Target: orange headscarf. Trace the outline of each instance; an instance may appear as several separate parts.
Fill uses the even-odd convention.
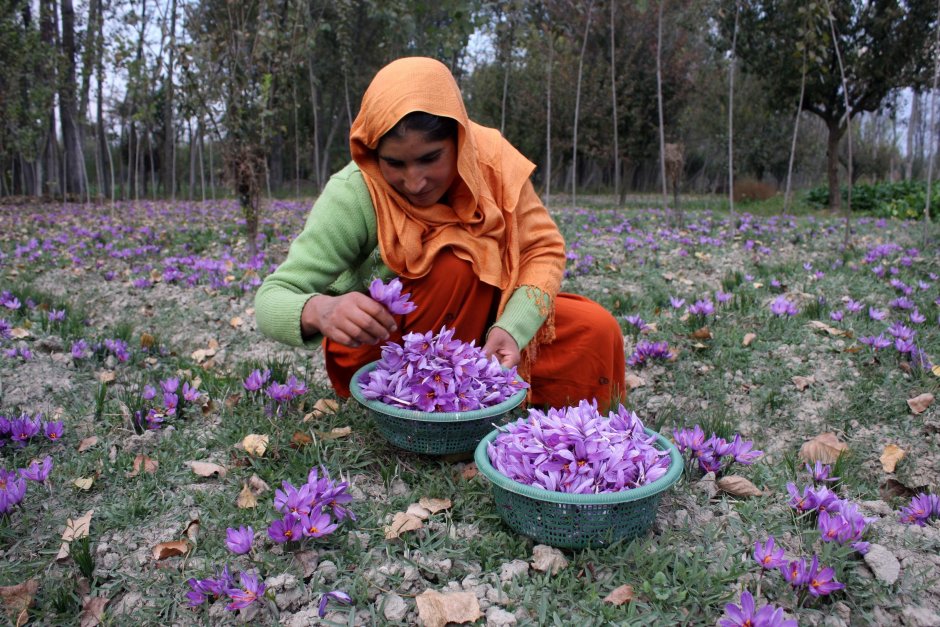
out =
[[[402,277],[417,278],[425,275],[439,250],[450,246],[458,257],[470,262],[480,280],[502,289],[501,310],[516,285],[519,274],[518,226],[513,214],[519,201],[520,194],[535,166],[497,132],[469,121],[457,83],[446,66],[431,58],[413,57],[396,60],[379,71],[364,94],[360,111],[351,128],[350,145],[352,156],[364,175],[376,212],[380,252],[386,265]],[[387,183],[381,173],[375,151],[380,139],[407,114],[416,111],[452,118],[458,123],[457,160],[458,181],[449,194],[448,205],[438,204],[428,207],[415,207]],[[545,292],[554,296],[554,291],[546,287]]]

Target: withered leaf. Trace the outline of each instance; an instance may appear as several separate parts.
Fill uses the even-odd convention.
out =
[[[461,477],[465,480],[469,480],[473,478],[479,474],[479,470],[474,462],[470,462],[461,471]]]
[[[934,365],[931,369],[931,371],[935,376],[940,377],[940,364],[936,364],[938,365]]]
[[[833,432],[828,432],[819,435],[808,441],[803,444],[800,451],[800,457],[803,461],[811,463],[818,461],[827,464],[834,463],[842,453],[848,450],[848,446],[839,440]]]
[[[918,414],[923,413],[935,400],[934,395],[930,393],[924,393],[907,400],[907,403],[913,413]]]
[[[646,384],[645,380],[638,376],[633,374],[626,374],[626,380],[627,386],[631,389],[636,389],[636,388],[645,386]]]
[[[748,333],[743,336],[742,345],[746,347],[750,345],[757,337],[755,333]]]
[[[703,326],[695,331],[691,334],[691,338],[699,340],[703,340],[712,339],[713,335],[708,326]]]
[[[73,481],[73,485],[80,489],[85,491],[90,490],[93,485],[94,481],[94,476],[87,477],[81,477]]]
[[[80,616],[80,627],[95,627],[100,624],[104,611],[105,607],[110,600],[106,597],[87,597],[84,602]]]
[[[192,541],[195,542],[197,538],[200,529],[201,523],[199,518],[194,518],[189,522],[184,530],[183,534]]]
[[[417,530],[423,528],[423,522],[414,515],[403,512],[398,512],[394,515],[392,523],[384,528],[385,536],[386,539],[397,539],[401,534],[405,532]]]
[[[157,471],[159,464],[158,462],[142,454],[138,454],[134,459],[132,471],[126,475],[129,477],[136,477],[142,470],[149,474],[153,474]]]
[[[230,395],[225,399],[224,404],[227,409],[231,409],[235,407],[238,403],[242,397],[241,393],[235,393]]]
[[[30,336],[31,332],[27,329],[22,327],[16,327],[10,330],[10,334],[13,339],[23,339]]]
[[[207,416],[214,411],[215,407],[214,401],[210,398],[204,397],[205,399],[201,406],[201,412],[203,416]]]
[[[33,603],[34,598],[39,588],[39,580],[35,579],[30,579],[22,583],[10,586],[0,586],[0,598],[11,620],[17,625],[25,624],[25,620],[21,621],[24,616],[28,620],[26,611]]]
[[[171,557],[183,555],[189,551],[189,542],[186,540],[177,540],[179,541],[162,542],[153,547],[152,552],[153,558],[158,561]]]
[[[297,431],[292,435],[290,442],[290,448],[299,449],[309,445],[314,441],[311,436],[305,432]]]
[[[791,379],[798,391],[802,391],[811,385],[815,383],[815,378],[812,376],[801,376],[797,375],[792,377]]]
[[[262,457],[266,452],[269,440],[269,436],[260,434],[249,434],[242,440],[241,445],[248,454],[253,457]]]
[[[110,383],[114,381],[116,377],[116,372],[108,370],[99,372],[96,376],[98,381],[103,384]]]
[[[153,347],[155,343],[155,337],[148,333],[142,333],[140,337],[140,344],[141,348],[145,349],[149,349]]]
[[[844,330],[833,327],[823,322],[814,320],[806,324],[817,331],[825,332],[833,336],[846,336],[849,334]]]
[[[762,491],[758,488],[749,480],[741,476],[735,475],[730,475],[719,478],[716,483],[717,487],[722,491],[733,496],[746,497],[762,495]]]
[[[294,557],[301,565],[303,569],[305,579],[313,575],[318,565],[319,559],[319,552],[315,550],[309,551],[301,551],[294,553]]]
[[[444,627],[449,623],[472,623],[478,620],[482,615],[478,599],[473,592],[450,592],[442,594],[429,588],[415,598],[418,611],[418,617],[426,627]]]
[[[632,601],[634,597],[634,591],[632,586],[628,584],[624,584],[613,590],[604,598],[604,602],[616,605],[621,605]]]
[[[430,512],[419,504],[417,503],[411,503],[408,507],[405,513],[416,517],[423,521],[428,519],[430,515]]]
[[[91,436],[81,440],[78,447],[78,452],[83,452],[88,449],[95,445],[98,441],[98,436]]]
[[[317,431],[317,436],[322,440],[331,440],[343,438],[349,436],[352,432],[351,426],[346,426],[344,427],[337,427],[332,429],[328,432]]]
[[[256,475],[252,475],[248,482],[248,484],[251,489],[256,495],[260,495],[269,490],[268,484]]]
[[[898,446],[892,443],[885,446],[885,447],[880,457],[884,472],[889,473],[895,472],[896,466],[899,461],[904,458],[906,452]]]
[[[429,511],[429,513],[433,514],[439,511],[451,508],[452,502],[448,499],[443,499],[423,497],[419,500],[419,505]]]
[[[69,556],[69,542],[89,535],[90,524],[94,511],[93,509],[88,511],[77,519],[73,520],[70,518],[67,519],[66,527],[61,538],[63,542],[55,559],[57,561],[61,561]]]
[[[236,501],[237,507],[244,509],[255,508],[257,505],[258,500],[256,494],[251,489],[247,483],[245,483]]]
[[[541,572],[548,572],[552,575],[556,575],[561,569],[568,566],[568,561],[559,549],[545,545],[535,545],[533,549],[531,564],[532,568]]]
[[[334,399],[322,398],[317,400],[311,412],[307,413],[303,418],[303,422],[308,422],[316,419],[324,415],[330,415],[335,414],[339,407],[338,401]]]
[[[217,475],[223,479],[227,471],[224,467],[214,463],[194,461],[190,461],[185,463],[188,464],[194,473],[202,477],[212,477],[213,475]]]
[[[238,316],[234,316],[229,322],[230,326],[237,329],[243,325],[243,321],[241,317]]]

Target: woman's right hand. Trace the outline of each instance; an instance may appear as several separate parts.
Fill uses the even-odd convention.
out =
[[[319,333],[343,345],[354,348],[364,344],[373,344],[387,340],[397,327],[394,319],[385,306],[363,293],[352,292],[337,296],[331,296],[322,294],[311,297],[304,305],[301,316],[301,330],[304,338],[309,338]]]

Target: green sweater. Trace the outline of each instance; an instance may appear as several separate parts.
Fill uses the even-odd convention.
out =
[[[287,258],[273,273],[266,277],[255,298],[255,313],[259,330],[268,337],[292,346],[314,348],[322,341],[322,334],[304,340],[301,334],[301,312],[307,300],[318,294],[338,295],[356,291],[367,293],[369,285],[374,278],[389,280],[396,275],[383,263],[378,247],[376,215],[366,183],[357,165],[351,161],[347,166],[332,176],[307,218],[303,231],[291,244]],[[515,339],[521,350],[525,348],[546,318],[537,304],[538,291],[531,288],[519,288],[513,294],[495,325],[505,330]]]

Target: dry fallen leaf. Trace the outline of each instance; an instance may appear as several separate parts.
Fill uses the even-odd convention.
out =
[[[397,512],[394,516],[392,523],[384,528],[385,536],[386,539],[397,539],[404,532],[417,530],[423,528],[423,522],[414,515],[403,512]]]
[[[464,467],[461,472],[461,477],[465,480],[470,480],[479,474],[479,470],[474,462],[470,462]]]
[[[269,435],[255,434],[249,434],[242,440],[241,445],[248,454],[253,457],[262,457],[267,449],[269,439]]]
[[[32,604],[39,587],[39,580],[35,579],[30,579],[22,583],[11,586],[0,586],[0,598],[12,622],[16,625],[24,625],[28,620],[28,615],[27,610]]]
[[[406,509],[406,514],[414,516],[418,518],[423,521],[428,519],[430,515],[430,512],[419,504],[417,503],[413,503]]]
[[[450,592],[442,594],[433,590],[426,590],[415,598],[418,611],[418,617],[426,627],[443,627],[449,623],[472,623],[478,620],[482,615],[478,599],[473,592]]]
[[[30,331],[24,328],[20,327],[16,327],[10,330],[10,334],[13,339],[23,339],[31,335]]]
[[[451,508],[452,502],[448,499],[442,499],[423,497],[419,500],[419,505],[429,511],[429,513],[433,514],[439,511]]]
[[[338,439],[349,436],[352,432],[351,426],[346,426],[344,427],[337,427],[332,429],[328,432],[317,431],[317,436],[322,440],[331,440]]]
[[[91,436],[81,440],[78,447],[78,452],[83,452],[88,449],[95,445],[98,441],[98,436]]]
[[[148,333],[142,333],[140,337],[140,344],[141,348],[145,349],[149,349],[153,347],[155,343],[155,337]]]
[[[238,507],[243,509],[256,508],[258,499],[247,483],[245,483],[237,499],[236,503]]]
[[[762,495],[762,491],[755,486],[751,481],[743,477],[735,475],[730,475],[719,478],[716,483],[717,487],[722,491],[733,496],[745,497]]]
[[[940,364],[936,364],[938,365],[934,365],[931,369],[931,371],[935,376],[940,377]]]
[[[811,463],[818,461],[827,464],[835,462],[841,454],[848,450],[848,446],[844,443],[838,440],[834,433],[828,432],[819,435],[808,441],[803,444],[800,451],[800,457],[803,461]]]
[[[885,473],[894,473],[897,463],[904,458],[906,452],[898,446],[893,444],[886,445],[880,458]]]
[[[232,327],[237,329],[243,325],[243,321],[241,317],[236,316],[231,319],[229,323]]]
[[[225,468],[217,464],[206,462],[190,461],[185,463],[189,465],[194,473],[202,477],[210,477],[217,474],[220,478],[224,478],[227,471]]]
[[[550,572],[551,575],[555,575],[563,568],[567,567],[568,561],[560,550],[546,545],[536,545],[533,549],[531,564],[533,569],[543,572]]]
[[[620,605],[632,601],[634,597],[634,591],[632,586],[628,584],[620,586],[612,591],[604,598],[604,602],[616,605]]]
[[[303,422],[308,422],[316,419],[324,415],[330,415],[334,414],[338,411],[339,405],[338,401],[334,399],[321,398],[315,403],[312,411],[306,414],[303,418]]]
[[[59,561],[69,556],[69,542],[89,535],[90,525],[91,520],[94,510],[90,510],[74,521],[70,518],[67,519],[66,527],[61,538],[63,542],[55,559]]]
[[[256,495],[260,495],[269,490],[269,485],[257,476],[257,475],[253,475],[249,480],[248,484],[251,489]]]
[[[94,481],[94,476],[87,477],[82,477],[74,480],[73,484],[78,488],[85,491],[90,490],[93,485]]]
[[[184,530],[183,534],[192,541],[195,542],[197,538],[200,528],[201,524],[200,519],[194,518],[189,522]]]
[[[798,391],[802,391],[811,385],[815,383],[815,378],[812,376],[807,377],[801,376],[793,376],[791,379]]]
[[[189,551],[189,542],[186,540],[177,540],[179,541],[162,542],[153,547],[152,552],[153,558],[158,561],[171,557],[183,555]]]
[[[80,627],[95,627],[99,625],[103,616],[104,608],[110,600],[106,597],[89,597],[85,599],[80,616]]]
[[[810,321],[807,325],[816,330],[825,332],[833,336],[847,336],[848,332],[844,330],[833,327],[821,321]]]
[[[225,399],[224,404],[226,408],[231,409],[235,407],[238,403],[242,397],[241,393],[235,393],[230,395]]]
[[[638,376],[633,374],[626,374],[626,380],[627,386],[631,389],[636,389],[636,388],[645,386],[646,384],[645,380]]]
[[[748,333],[744,335],[742,345],[746,347],[750,345],[757,337],[755,333]]]
[[[103,371],[96,374],[97,379],[100,383],[105,384],[110,383],[114,381],[116,377],[116,373],[113,371]]]
[[[703,326],[697,330],[692,333],[691,336],[693,339],[702,340],[712,339],[713,335],[708,326]]]
[[[289,444],[290,448],[299,449],[309,445],[313,442],[313,438],[308,434],[297,430],[292,436]]]
[[[157,471],[159,464],[158,462],[142,454],[138,454],[134,459],[132,471],[126,475],[129,477],[136,477],[142,470],[149,474],[153,474]]]
[[[934,395],[930,393],[924,393],[908,400],[907,403],[913,413],[918,414],[923,413],[935,400]]]

